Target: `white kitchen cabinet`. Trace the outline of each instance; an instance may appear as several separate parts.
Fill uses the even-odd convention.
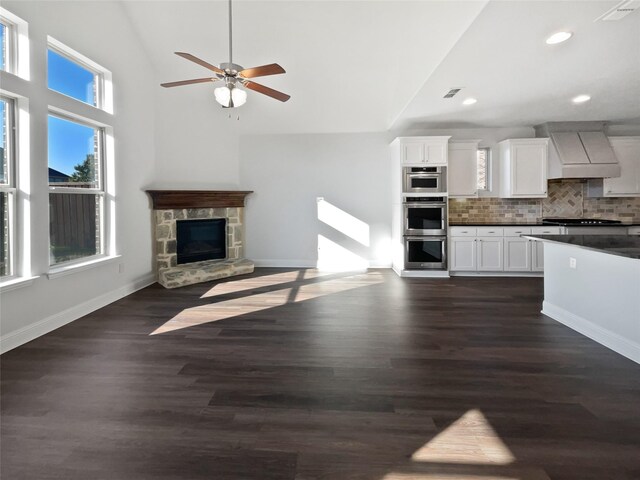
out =
[[[562,228],[555,226],[487,226],[476,227],[455,226],[450,229],[450,270],[456,272],[506,272],[513,273],[542,272],[544,267],[543,248],[543,243],[521,237],[525,235],[559,235]]]
[[[538,198],[547,197],[547,172],[548,138],[531,138],[529,139],[509,139],[499,143],[500,159],[500,198]]]
[[[530,271],[532,263],[532,248],[531,241],[525,238],[519,237],[504,237],[504,271]]]
[[[422,136],[420,137],[399,137],[392,143],[392,147],[396,141],[400,150],[400,157],[402,166],[422,166],[426,165],[443,166],[447,165],[448,159],[448,141],[451,136],[436,136],[430,137]]]
[[[476,250],[476,240],[475,235],[471,237],[467,236],[455,237],[451,237],[450,248],[450,261],[449,265],[451,271],[474,271],[477,269]]]
[[[449,197],[467,198],[478,196],[477,175],[477,155],[479,140],[471,140],[469,141],[462,141],[450,142],[448,148],[448,189]]]
[[[619,163],[621,168],[621,176],[616,178],[605,178],[603,181],[603,197],[625,197],[640,196],[640,137],[609,137],[609,141]]]
[[[531,246],[532,260],[531,270],[535,272],[544,272],[544,242],[540,241],[531,241],[530,246]]]
[[[458,226],[450,228],[450,270],[467,272],[478,271],[498,271],[502,270],[502,248],[503,230],[498,227],[467,227]]]
[[[532,257],[531,264],[531,270],[534,272],[543,272],[544,268],[544,253],[543,242],[533,240],[531,243],[531,253]],[[559,235],[561,232],[561,227],[547,226],[542,227],[531,227],[531,235]]]
[[[521,226],[512,226],[503,228],[504,234],[504,271],[531,271],[532,261],[532,244],[530,240],[522,237],[522,235],[527,235],[531,234],[531,227]]]
[[[503,271],[503,237],[477,237],[477,271]]]

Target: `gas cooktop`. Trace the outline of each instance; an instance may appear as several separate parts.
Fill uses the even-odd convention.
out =
[[[541,220],[544,225],[551,225],[568,226],[577,225],[581,226],[600,225],[615,225],[623,223],[617,220],[601,219],[576,219],[550,218]]]

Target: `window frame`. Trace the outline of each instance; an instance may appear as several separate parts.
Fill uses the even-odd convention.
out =
[[[47,47],[47,55],[50,50],[69,61],[77,65],[93,74],[94,88],[94,104],[88,103],[59,91],[53,89],[48,86],[49,72],[49,66],[47,61],[47,86],[48,90],[52,91],[78,102],[104,111],[105,100],[104,91],[105,78],[103,70],[95,67],[92,63],[86,61],[85,57],[60,43],[61,42],[52,42],[50,36]]]
[[[17,271],[18,262],[16,248],[17,233],[19,226],[17,212],[17,198],[18,191],[17,187],[16,150],[16,117],[17,99],[0,92],[0,100],[5,101],[7,105],[6,109],[9,119],[7,127],[5,148],[7,152],[7,183],[0,183],[0,194],[7,194],[8,204],[7,212],[9,233],[7,240],[7,251],[8,275],[0,275],[0,279],[4,282],[15,278],[20,274]]]
[[[20,77],[26,80],[30,80],[30,69],[29,60],[30,56],[29,49],[30,47],[29,42],[28,23],[4,8],[0,6],[0,22],[7,28],[7,32],[5,36],[5,49],[6,53],[5,64],[5,68],[3,72]]]
[[[108,214],[106,205],[107,191],[107,173],[106,169],[107,161],[106,141],[108,127],[96,121],[54,108],[49,107],[47,119],[51,116],[85,126],[96,130],[98,145],[96,149],[98,160],[98,181],[96,187],[83,188],[77,187],[56,187],[48,184],[49,203],[51,194],[88,195],[98,196],[99,221],[95,223],[98,230],[98,253],[66,261],[51,264],[51,231],[48,232],[49,258],[49,270],[62,269],[108,257],[111,247],[107,242],[108,235],[105,229]],[[47,169],[49,164],[47,159]]]
[[[481,151],[485,151],[485,176],[486,180],[485,182],[486,186],[482,189],[479,185],[479,168],[477,169],[477,173],[476,184],[478,192],[484,192],[488,193],[492,191],[492,184],[493,180],[492,169],[492,156],[490,147],[478,147],[476,153],[476,163],[480,162],[478,156]]]
[[[16,25],[0,13],[0,22],[5,28],[5,56],[4,63],[5,67],[3,71],[8,73],[15,74],[17,64],[16,60],[17,46],[17,41]]]

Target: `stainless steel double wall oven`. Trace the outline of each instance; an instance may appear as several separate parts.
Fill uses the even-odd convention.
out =
[[[414,188],[432,188],[424,186],[420,187],[408,182],[408,168],[405,168],[405,184],[403,202],[403,222],[405,265],[405,269],[432,270],[447,270],[447,196],[435,194],[415,196]],[[438,185],[441,189],[446,179],[446,167],[437,167],[440,178],[433,185]],[[435,167],[415,167],[419,168],[437,168]],[[442,190],[437,193],[444,193]]]

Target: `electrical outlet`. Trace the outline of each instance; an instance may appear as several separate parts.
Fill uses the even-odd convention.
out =
[[[121,274],[125,272],[125,264],[123,263],[119,263],[119,273]]]
[[[569,267],[572,269],[576,269],[577,267],[577,262],[576,258],[572,257],[570,257],[569,260]]]

